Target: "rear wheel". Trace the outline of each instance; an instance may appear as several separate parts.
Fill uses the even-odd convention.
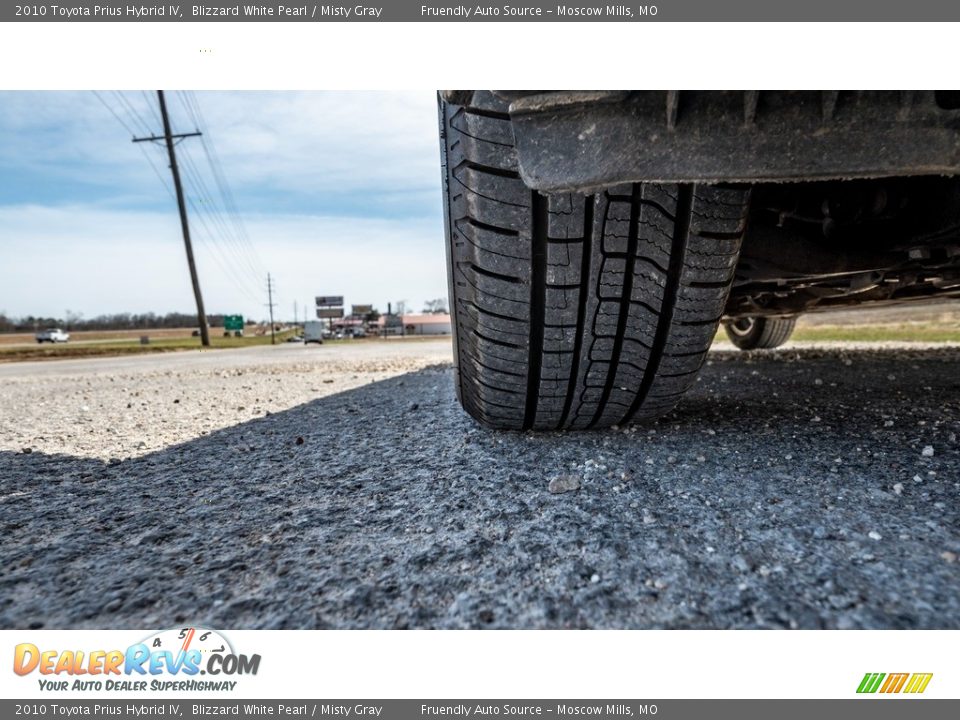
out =
[[[485,426],[512,429],[585,429],[654,418],[670,410],[694,381],[718,327],[733,276],[745,223],[749,192],[748,188],[642,183],[611,188],[593,195],[566,194],[545,196],[525,186],[518,172],[507,106],[490,94],[477,92],[463,105],[441,103],[441,131],[444,160],[451,304],[453,308],[458,395],[464,408]]]
[[[737,347],[744,350],[759,349],[772,349],[780,346],[788,340],[795,326],[796,318],[753,317],[751,318],[742,318],[725,323],[725,330],[732,343]]]

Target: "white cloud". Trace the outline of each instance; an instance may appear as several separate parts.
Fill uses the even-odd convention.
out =
[[[62,315],[65,309],[82,312],[87,317],[109,312],[190,311],[195,308],[176,214],[99,210],[76,206],[57,208],[22,206],[0,208],[0,309],[11,315]],[[344,294],[348,303],[373,303],[385,311],[387,302],[406,299],[418,306],[423,300],[446,295],[442,226],[433,221],[398,221],[301,215],[261,216],[249,219],[250,234],[260,238],[277,285],[278,316],[291,317],[294,303],[311,302],[315,294]],[[238,261],[230,274],[224,255],[235,256],[228,248],[217,249],[199,238],[195,250],[208,312],[238,312],[257,319],[266,316],[265,278],[257,278]]]
[[[268,93],[202,93],[199,98],[210,126],[219,130],[218,147],[233,183],[265,184],[299,193],[311,192],[379,189],[383,191],[440,190],[439,143],[436,125],[436,100],[430,92],[406,93],[325,92],[300,93],[276,92]]]
[[[320,204],[328,192],[375,195],[431,197],[439,201],[440,175],[435,96],[429,92],[197,92],[207,132],[222,160],[226,176],[236,195],[281,192],[293,197],[300,208],[307,208],[312,200]],[[71,184],[113,187],[118,200],[131,193],[136,199],[158,198],[158,180],[140,150],[146,150],[166,175],[163,148],[146,144],[141,148],[130,142],[130,135],[92,93],[62,92],[5,92],[0,97],[0,166],[9,172],[27,168],[64,184],[63,191],[69,197]],[[153,91],[120,93],[100,92],[99,96],[139,135],[161,132]],[[194,129],[193,119],[180,92],[166,93],[175,131],[188,132]],[[207,161],[198,139],[187,139],[179,148],[201,167]]]

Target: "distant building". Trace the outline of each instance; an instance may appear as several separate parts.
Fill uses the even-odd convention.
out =
[[[403,315],[402,318],[405,334],[420,335],[443,335],[452,333],[451,315],[443,313],[432,313],[430,314],[419,314]]]
[[[394,315],[382,316],[379,321],[380,328],[386,330],[386,334],[395,335],[448,335],[452,333],[452,326],[451,315],[444,313],[428,313],[426,314],[408,314],[400,316]]]

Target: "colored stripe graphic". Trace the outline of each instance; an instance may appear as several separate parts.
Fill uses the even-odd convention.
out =
[[[872,693],[876,692],[885,676],[885,673],[871,673],[867,672],[864,676],[856,692],[859,693]]]
[[[899,693],[906,682],[910,674],[908,673],[890,673],[880,690],[881,693]]]
[[[932,679],[933,673],[892,673],[888,675],[883,673],[871,673],[867,672],[855,692],[862,694],[870,694],[879,692],[883,694],[890,694],[905,693],[916,694],[923,693]]]
[[[915,673],[912,676],[904,691],[906,693],[923,693],[932,678],[933,674],[931,673]]]

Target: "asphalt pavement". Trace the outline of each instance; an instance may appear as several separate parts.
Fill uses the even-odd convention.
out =
[[[315,397],[305,391],[299,402],[125,458],[5,446],[0,452],[0,627],[156,628],[188,622],[232,628],[959,628],[960,611],[960,349],[789,349],[765,353],[713,352],[699,382],[674,413],[655,424],[597,432],[528,434],[485,431],[460,410],[445,361]],[[137,373],[127,366],[115,392],[130,393]],[[183,378],[154,389],[174,393]]]

